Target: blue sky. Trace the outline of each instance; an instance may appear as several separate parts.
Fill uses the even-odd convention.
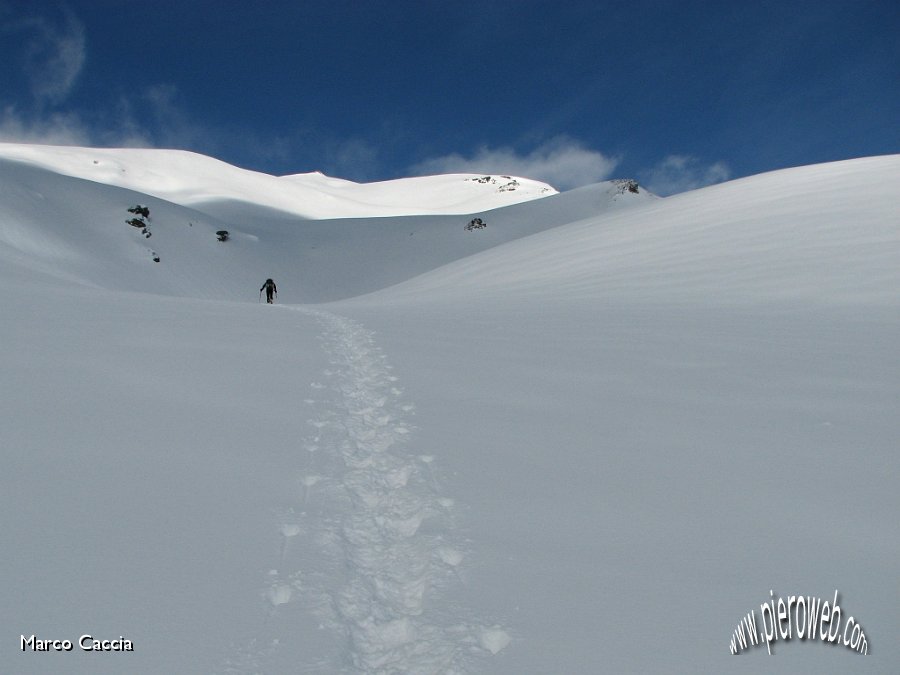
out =
[[[358,181],[457,171],[513,173],[544,180],[563,190],[614,177],[634,177],[661,195],[783,167],[900,151],[900,1],[632,1],[599,2],[376,0],[153,1],[89,0],[62,3],[0,0],[0,140],[104,146],[140,146],[190,149],[247,168],[279,175],[317,170]]]

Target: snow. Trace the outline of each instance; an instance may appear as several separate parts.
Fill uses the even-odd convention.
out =
[[[0,257],[9,262],[18,261],[60,278],[122,289],[211,299],[252,300],[262,281],[271,276],[279,283],[281,302],[319,302],[344,298],[396,283],[462,257],[539,230],[607,210],[626,209],[652,199],[649,195],[618,195],[610,184],[539,199],[541,218],[523,217],[520,204],[481,213],[489,225],[483,230],[465,231],[470,215],[307,220],[272,210],[269,206],[225,203],[202,212],[138,192],[70,177],[23,162],[0,160],[0,216],[5,224],[0,231]],[[126,211],[138,203],[150,207],[149,240],[124,222],[134,216]],[[228,242],[218,242],[215,232],[225,229],[231,234]],[[159,255],[163,270],[152,263],[153,255]],[[335,260],[340,260],[340,274],[335,274]],[[474,213],[478,198],[469,205]]]
[[[404,295],[427,297],[430,302],[435,295],[460,297],[496,295],[504,299],[526,295],[536,303],[548,296],[622,302],[693,302],[730,304],[752,302],[855,302],[894,303],[900,283],[900,269],[894,264],[900,214],[894,180],[900,179],[896,157],[882,157],[774,172],[646,203],[625,213],[612,212],[600,218],[591,218],[467,258],[462,263],[435,271],[388,293],[389,298]]]
[[[258,202],[224,188],[214,209],[194,200],[214,160],[193,156],[163,197],[151,171],[141,180],[133,151],[89,151],[132,176],[129,186],[74,174],[60,157],[81,161],[87,151],[20,146],[20,158],[0,160],[0,401],[2,587],[0,613],[7,630],[0,661],[8,672],[457,673],[733,672],[760,658],[776,672],[889,672],[900,659],[896,562],[900,553],[897,437],[900,234],[900,155],[773,172],[665,199],[619,192],[612,182],[485,211],[476,197],[460,212],[382,217],[378,203],[409,203],[400,185],[369,187],[356,218],[311,220],[278,209],[267,191]],[[840,598],[868,635],[869,656],[796,639],[731,657],[727,643],[740,618],[769,599],[769,591]],[[133,640],[134,653],[38,653],[19,650],[19,635],[72,640],[85,635]],[[140,202],[151,207],[150,240],[125,224],[126,208]],[[279,284],[279,305],[258,304],[257,289],[268,275]],[[355,186],[321,176],[311,179],[335,193]],[[461,199],[456,178],[447,181],[446,203]],[[475,213],[487,222],[485,230],[464,230]],[[219,244],[213,234],[224,227],[233,240]]]
[[[431,214],[462,214],[489,209],[556,194],[556,190],[543,183],[525,178],[492,176],[485,183],[476,179],[485,177],[466,174],[418,177],[366,184],[331,178],[318,172],[281,177],[241,169],[212,158],[187,151],[147,149],[106,149],[0,143],[0,158],[19,161],[65,175],[138,191],[178,204],[202,210],[222,208],[221,201],[234,208],[233,202],[262,206],[291,215],[316,219]]]

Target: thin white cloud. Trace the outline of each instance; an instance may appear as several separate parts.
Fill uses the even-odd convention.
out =
[[[106,106],[86,111],[65,111],[62,106],[56,110],[41,107],[24,111],[21,106],[11,104],[0,107],[0,141],[52,145],[68,145],[93,147],[172,148],[187,149],[196,148],[205,154],[215,155],[216,151],[230,143],[248,147],[258,155],[288,154],[279,139],[262,139],[245,133],[235,141],[227,131],[211,129],[192,122],[178,102],[178,89],[170,84],[157,84],[113,98]]]
[[[203,147],[207,154],[215,154],[222,144],[222,132],[211,129],[195,122],[185,111],[179,101],[180,95],[178,87],[170,83],[159,83],[146,87],[130,99],[123,99],[123,107],[129,111],[125,116],[131,123],[134,132],[137,136],[140,129],[144,130],[140,135],[147,139],[152,139],[152,145],[158,147],[188,149]]]
[[[91,136],[81,119],[77,115],[69,113],[54,113],[38,118],[30,117],[26,121],[11,105],[0,111],[0,141],[53,145],[89,145],[91,141]]]
[[[696,189],[728,180],[732,174],[729,168],[724,162],[718,162],[708,165],[703,165],[698,158],[685,155],[669,155],[652,168],[642,173],[641,183],[645,185],[649,191],[661,196],[665,196]]]
[[[120,106],[114,111],[115,123],[111,126],[99,132],[96,123],[92,123],[77,112],[67,111],[43,112],[24,115],[15,106],[9,105],[0,110],[0,142],[9,142],[50,145],[90,146],[113,147],[153,147],[151,136],[129,113],[127,109]]]
[[[119,96],[112,104],[101,110],[84,112],[70,112],[39,110],[25,115],[15,106],[8,106],[0,112],[0,140],[15,142],[61,145],[75,145],[117,147],[189,147],[192,143],[209,142],[211,135],[200,126],[190,123],[175,101],[178,92],[175,87],[165,84],[150,86],[136,94]]]
[[[332,142],[326,145],[325,152],[325,173],[356,181],[366,181],[372,176],[377,174],[380,166],[379,162],[378,151],[373,145],[362,139],[355,138],[347,140]]]
[[[70,94],[83,68],[86,58],[86,42],[84,25],[70,10],[64,9],[61,21],[53,22],[45,16],[30,16],[8,23],[2,32],[18,36],[25,35],[22,45],[23,70],[29,79],[31,92],[38,104],[59,104]]]
[[[457,173],[511,174],[543,181],[562,191],[608,179],[619,163],[619,159],[609,157],[598,151],[586,148],[576,140],[566,137],[558,137],[539,146],[530,152],[522,154],[509,147],[492,148],[482,147],[470,158],[456,153],[426,160],[412,167],[411,172],[417,175]]]

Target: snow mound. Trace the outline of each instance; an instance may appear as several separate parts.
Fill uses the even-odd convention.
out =
[[[479,636],[481,646],[493,654],[497,654],[508,646],[511,641],[511,637],[503,630],[499,627],[483,628]]]

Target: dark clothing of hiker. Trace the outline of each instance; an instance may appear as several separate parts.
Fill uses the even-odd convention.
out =
[[[272,279],[267,279],[263,285],[260,289],[260,293],[265,289],[268,304],[273,304],[273,296],[277,296],[277,287]]]

